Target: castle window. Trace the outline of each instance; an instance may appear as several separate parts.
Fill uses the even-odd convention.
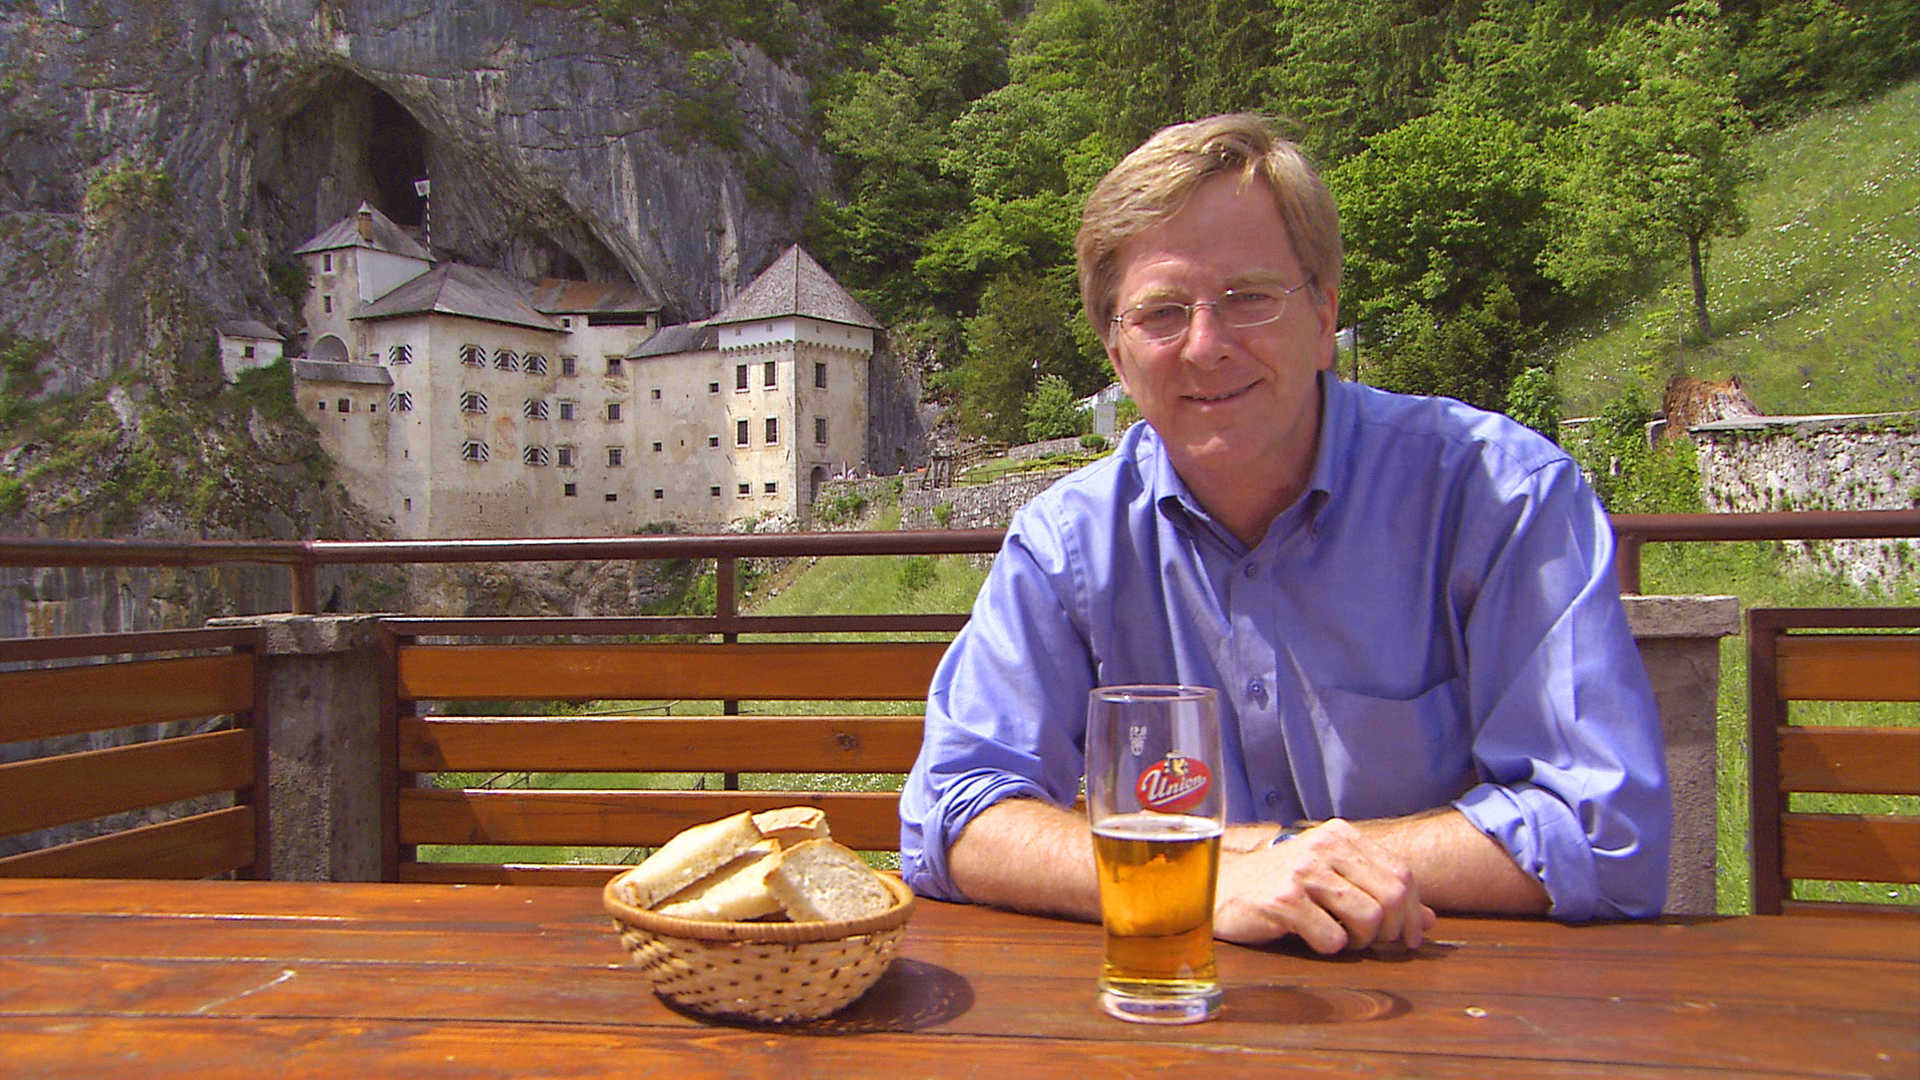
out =
[[[823,445],[828,442],[828,423],[826,417],[814,417],[814,440],[816,444]]]
[[[624,451],[622,447],[607,447],[607,463],[609,467],[622,467],[624,463]]]
[[[814,387],[823,389],[827,388],[827,365],[823,362],[816,362],[814,365]]]
[[[664,489],[653,489],[652,495],[655,500],[662,500],[664,497]]]
[[[719,485],[714,485],[710,487],[710,496],[715,497],[719,497],[723,491]]]
[[[536,353],[529,353],[523,358],[524,370],[531,375],[547,375],[549,370],[548,360],[544,355]]]
[[[323,398],[317,401],[318,410],[323,412],[327,410],[327,403]]]
[[[566,497],[577,497],[577,483],[568,482],[563,485],[563,495]]]
[[[323,273],[331,273],[334,271],[333,256],[332,252],[324,252],[322,260],[322,269]]]
[[[613,503],[618,501],[618,497],[617,493],[609,492],[604,494],[604,502]]]
[[[246,345],[242,347],[242,357],[246,359],[251,359],[255,358],[255,346],[251,345]],[[655,394],[657,399],[658,393],[656,389]]]
[[[658,401],[662,399],[662,393],[660,388],[656,387],[651,389],[650,394],[651,400]]]
[[[749,389],[749,381],[748,366],[745,364],[740,364],[736,366],[736,380],[735,387],[737,391],[743,391]]]
[[[482,415],[488,413],[488,403],[485,394],[477,391],[463,391],[459,399],[460,409],[463,413]]]
[[[708,392],[711,394],[716,394],[719,392],[720,384],[716,381],[708,383]]]
[[[621,418],[621,402],[608,402],[606,405],[606,419],[609,421],[619,421]]]
[[[388,364],[395,366],[410,364],[412,360],[410,346],[406,344],[397,344],[390,347],[388,351]]]
[[[494,366],[497,370],[510,371],[515,371],[519,370],[520,363],[518,355],[511,349],[502,348],[495,351]]]
[[[460,451],[462,459],[471,463],[484,463],[489,460],[490,452],[488,446],[484,441],[469,440],[463,443]]]
[[[777,494],[778,488],[777,482],[768,481],[764,485],[764,493],[769,494]]]
[[[537,467],[547,466],[550,462],[550,452],[545,446],[527,446],[523,451],[523,461],[525,465]]]
[[[619,356],[606,356],[605,360],[606,364],[606,375],[618,377],[623,375],[623,358]]]
[[[663,443],[659,441],[654,441],[651,446],[652,452],[659,453],[663,451]]]
[[[777,386],[777,363],[773,361],[766,361],[763,366],[763,386],[770,388]]]
[[[344,413],[351,411],[351,400],[347,398],[340,398],[337,402],[337,411]]]
[[[575,419],[575,403],[571,401],[563,400],[558,403],[559,415],[559,419],[563,421],[570,421]]]
[[[528,399],[523,402],[523,417],[528,419],[545,420],[549,418],[549,405],[544,399]]]
[[[572,376],[577,374],[577,358],[572,356],[561,356],[561,374],[565,376]]]
[[[735,441],[735,446],[747,446],[749,442],[749,423],[747,419],[736,420]]]
[[[475,367],[484,367],[486,363],[486,352],[481,346],[474,344],[463,344],[460,350],[460,361],[464,366]]]
[[[715,435],[708,438],[708,446],[711,448],[717,448],[720,444],[719,436]]]
[[[770,445],[777,445],[779,441],[779,422],[777,417],[768,417],[765,421],[765,444]]]
[[[413,399],[410,391],[397,391],[389,395],[389,412],[405,412],[413,410]]]
[[[331,295],[323,295],[322,299],[323,303],[323,312],[330,315],[333,311],[333,299]]]
[[[750,495],[751,487],[750,483],[742,482],[737,485],[737,495],[744,497]]]
[[[557,454],[557,463],[559,467],[568,468],[573,467],[575,460],[575,450],[573,446],[564,445],[556,448]]]

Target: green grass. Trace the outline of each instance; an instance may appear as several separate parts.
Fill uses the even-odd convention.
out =
[[[1657,395],[1668,374],[1678,371],[1706,379],[1738,374],[1761,409],[1776,415],[1920,409],[1920,168],[1920,81],[1909,81],[1868,102],[1823,112],[1757,140],[1756,159],[1767,173],[1746,190],[1750,228],[1743,237],[1714,241],[1706,271],[1713,341],[1693,342],[1685,266],[1676,266],[1661,289],[1573,336],[1554,359],[1567,415],[1594,415],[1606,399],[1626,390]]]

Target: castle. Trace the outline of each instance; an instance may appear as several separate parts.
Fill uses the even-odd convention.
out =
[[[869,370],[880,325],[803,250],[791,246],[716,315],[702,322],[661,326],[660,305],[632,285],[548,279],[532,284],[475,266],[437,261],[408,232],[365,204],[297,249],[312,282],[303,310],[309,356],[293,360],[296,402],[313,420],[349,494],[406,538],[613,535],[665,521],[701,529],[773,513],[803,520],[822,482],[867,456]]]

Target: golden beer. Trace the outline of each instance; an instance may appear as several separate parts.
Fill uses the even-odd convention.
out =
[[[1140,812],[1107,817],[1093,827],[1102,916],[1107,935],[1100,986],[1105,993],[1130,998],[1216,998],[1219,992],[1214,962],[1212,920],[1222,825],[1213,819],[1183,814]]]

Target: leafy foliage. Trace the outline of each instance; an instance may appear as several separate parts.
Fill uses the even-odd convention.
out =
[[[1023,405],[1023,434],[1028,443],[1078,435],[1087,429],[1089,415],[1078,407],[1075,395],[1065,380],[1056,375],[1042,377]]]

